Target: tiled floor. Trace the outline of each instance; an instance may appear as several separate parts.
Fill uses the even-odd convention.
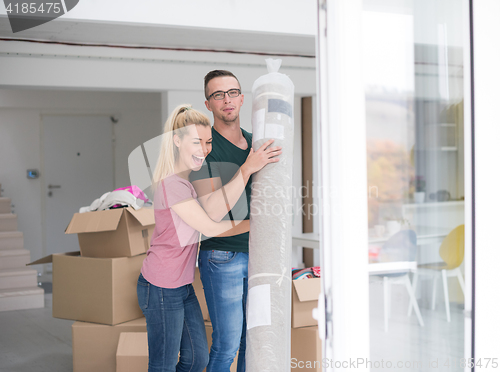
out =
[[[68,320],[56,319],[52,317],[52,293],[45,293],[45,308],[41,309],[10,311],[0,312],[0,372],[72,372],[72,341],[71,326],[74,321]]]
[[[407,312],[409,299],[404,286],[392,286],[391,315],[389,320],[388,333],[384,332],[383,288],[381,283],[370,283],[370,358],[373,362],[378,361],[378,365],[373,365],[372,371],[445,371],[452,372],[464,371],[460,366],[460,359],[464,357],[464,324],[463,305],[452,303],[450,307],[451,322],[447,322],[442,297],[437,296],[436,309],[432,310],[426,301],[419,300],[419,306],[424,323],[422,328],[418,323],[417,318],[414,312],[411,317],[407,317]],[[401,369],[397,368],[397,362],[402,362],[407,367]],[[387,361],[392,361],[392,368],[387,366]],[[380,363],[383,359],[385,362],[384,366]]]

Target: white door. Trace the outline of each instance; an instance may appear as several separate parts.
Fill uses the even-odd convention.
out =
[[[42,117],[42,131],[43,189],[44,199],[45,255],[79,250],[77,235],[65,235],[65,230],[74,213],[78,212],[80,207],[90,205],[94,199],[98,198],[107,191],[112,191],[114,187],[113,146],[113,134],[112,123],[109,116],[79,116],[63,115],[51,116],[47,115]]]

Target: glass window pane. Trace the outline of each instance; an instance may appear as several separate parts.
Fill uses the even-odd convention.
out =
[[[384,361],[386,365],[372,365],[372,370],[398,370],[418,371],[435,370],[463,371],[460,361],[464,356],[464,229],[463,44],[463,26],[462,0],[417,0],[411,1],[365,0],[363,13],[364,39],[363,51],[366,104],[369,244],[368,257],[370,264],[370,358],[374,363]]]

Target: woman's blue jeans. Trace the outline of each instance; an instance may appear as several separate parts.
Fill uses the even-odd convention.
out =
[[[140,274],[137,285],[137,292],[139,305],[146,319],[147,327],[149,355],[149,372],[202,372],[208,363],[208,348],[205,327],[201,309],[194,291],[192,284],[172,289],[156,287],[148,281]]]
[[[239,350],[237,372],[245,372],[246,322],[245,314],[248,283],[248,253],[220,251],[214,250],[212,251],[200,251],[198,264],[203,285],[207,304],[213,329],[209,363],[206,372],[228,372],[238,350]]]

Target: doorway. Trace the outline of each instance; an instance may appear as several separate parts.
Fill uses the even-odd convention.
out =
[[[42,190],[42,220],[44,235],[44,255],[64,252],[79,251],[77,235],[66,235],[65,230],[74,213],[78,213],[80,207],[87,206],[103,194],[114,189],[113,124],[109,116],[77,115],[42,115],[42,139],[41,154],[43,175]]]

